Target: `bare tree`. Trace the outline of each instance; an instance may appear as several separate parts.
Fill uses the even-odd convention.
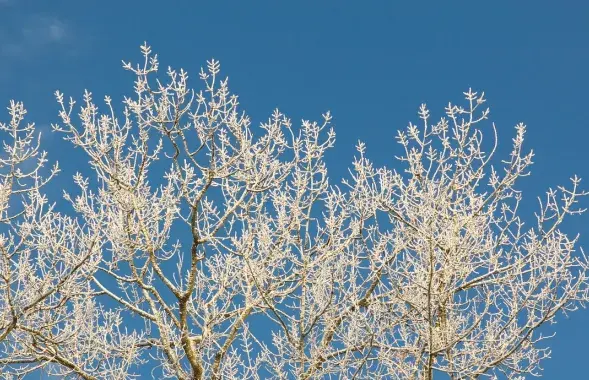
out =
[[[335,140],[328,112],[321,123],[304,121],[298,129],[278,110],[258,128],[251,128],[250,120],[238,107],[238,98],[229,92],[228,81],[219,79],[219,63],[211,60],[199,75],[205,86],[200,92],[189,89],[187,72],[168,69],[166,82],[157,78],[158,60],[144,44],[142,65],[123,64],[136,76],[135,95],[124,99],[124,109],[116,109],[108,96],[101,112],[87,91],[79,111],[58,92],[61,122],[52,127],[89,157],[88,169],[74,177],[75,187],[64,193],[75,213],[69,216],[49,205],[41,188],[58,171],[57,166],[42,179],[45,154],[40,152],[33,124],[21,128],[25,110],[18,102],[10,106],[11,121],[0,128],[6,135],[0,167],[1,270],[0,275],[0,370],[5,378],[21,377],[41,369],[55,375],[97,379],[135,378],[142,368],[149,368],[154,377],[187,379],[280,378],[364,378],[431,379],[438,375],[457,379],[515,377],[540,374],[540,365],[550,352],[539,329],[561,312],[573,311],[587,300],[587,258],[575,251],[576,239],[558,230],[566,215],[583,212],[575,205],[582,194],[575,176],[571,187],[548,191],[536,215],[537,225],[527,228],[517,213],[522,194],[514,187],[518,178],[528,175],[533,154],[523,151],[525,127],[517,124],[511,155],[501,162],[494,157],[498,137],[494,124],[488,124],[484,96],[468,90],[465,106],[447,105],[445,117],[433,124],[425,104],[420,109],[421,126],[411,125],[397,137],[405,152],[399,159],[404,168],[402,172],[372,166],[361,143],[348,179],[340,186],[329,185],[324,156]],[[494,138],[483,143],[483,129]]]

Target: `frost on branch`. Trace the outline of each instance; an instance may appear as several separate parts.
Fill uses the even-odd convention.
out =
[[[61,121],[53,129],[86,154],[90,165],[76,176],[64,196],[76,213],[66,217],[48,205],[41,192],[40,166],[20,181],[16,169],[29,159],[22,152],[37,152],[33,126],[17,129],[25,109],[13,105],[12,122],[3,127],[16,148],[6,148],[10,159],[3,161],[2,205],[2,309],[0,369],[9,377],[43,370],[63,376],[117,379],[133,377],[146,368],[157,378],[363,378],[430,379],[444,372],[453,379],[540,374],[540,363],[550,353],[538,328],[559,313],[573,311],[587,300],[587,260],[575,251],[575,240],[559,230],[566,215],[578,213],[579,181],[575,176],[571,187],[552,190],[541,200],[536,223],[529,229],[517,215],[521,194],[515,186],[517,178],[528,175],[533,156],[524,149],[525,126],[517,125],[511,154],[500,161],[495,156],[498,139],[482,94],[467,91],[465,106],[448,104],[445,117],[433,124],[425,104],[419,110],[420,122],[397,134],[403,151],[396,170],[373,166],[362,143],[347,180],[339,187],[329,183],[324,156],[336,139],[326,112],[321,123],[305,121],[297,128],[278,110],[255,129],[220,74],[220,64],[213,59],[199,72],[203,90],[191,90],[186,71],[167,68],[165,80],[158,76],[159,60],[145,44],[142,64],[122,64],[135,76],[134,95],[125,98],[120,108],[107,96],[101,110],[87,91],[80,107],[57,92]],[[13,212],[12,202],[24,194],[21,212]]]
[[[122,378],[126,372],[126,366],[114,362],[119,358],[133,357],[133,346],[123,346],[127,352],[123,355],[115,351],[107,352],[116,344],[107,338],[110,331],[117,329],[116,321],[110,317],[114,312],[103,312],[94,306],[94,291],[88,282],[100,261],[100,246],[90,237],[85,235],[76,220],[57,214],[49,205],[43,191],[49,180],[59,172],[58,167],[46,168],[46,153],[39,150],[39,135],[33,124],[23,124],[26,111],[21,103],[11,102],[9,109],[10,121],[0,123],[3,144],[0,162],[0,374],[5,378],[15,378],[42,369],[55,376],[81,372],[78,367],[83,363],[92,369],[95,376],[118,374]],[[98,367],[105,360],[112,361],[112,369],[107,371]],[[100,326],[98,322],[101,318],[108,323]]]

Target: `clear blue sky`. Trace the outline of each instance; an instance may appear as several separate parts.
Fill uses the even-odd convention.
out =
[[[163,64],[187,69],[195,80],[199,67],[212,57],[221,61],[223,73],[230,77],[230,85],[254,121],[266,119],[277,106],[294,120],[319,119],[322,112],[332,110],[338,136],[337,148],[329,154],[332,177],[341,177],[352,158],[357,139],[367,142],[369,156],[380,165],[396,165],[392,158],[397,148],[393,138],[397,129],[416,119],[418,104],[426,102],[438,117],[447,101],[458,101],[469,87],[486,92],[505,153],[510,143],[514,125],[521,120],[529,126],[527,146],[537,151],[532,175],[520,184],[529,207],[547,187],[565,183],[574,172],[584,178],[589,190],[588,140],[589,134],[589,3],[585,1],[447,2],[343,1],[148,1],[0,0],[0,104],[6,105],[11,98],[25,101],[31,116],[42,128],[57,120],[57,107],[52,94],[57,89],[79,98],[85,88],[94,92],[99,100],[106,93],[117,99],[132,91],[132,77],[121,69],[120,61],[140,58],[137,47],[146,39],[160,55]],[[545,362],[545,379],[587,379],[586,343],[589,339],[589,311],[582,310],[556,325],[557,336],[551,341],[553,360]],[[43,138],[52,160],[59,160],[64,169],[58,181],[64,186],[70,185],[70,174],[81,167],[76,154],[54,135]],[[570,221],[566,228],[585,235],[580,242],[589,247],[589,214]],[[56,183],[52,195],[60,196]]]

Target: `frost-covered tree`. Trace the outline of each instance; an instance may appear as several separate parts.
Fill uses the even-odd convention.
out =
[[[305,121],[297,128],[279,110],[255,129],[228,88],[228,81],[219,79],[219,62],[211,61],[200,73],[203,90],[190,90],[186,71],[167,69],[167,80],[157,78],[158,59],[145,44],[141,65],[123,64],[136,78],[134,95],[124,99],[124,107],[116,107],[108,96],[101,111],[86,91],[80,109],[58,92],[60,122],[52,128],[88,156],[89,164],[66,189],[65,198],[72,207],[54,206],[43,194],[43,187],[59,170],[42,171],[48,159],[40,150],[34,125],[22,126],[25,111],[21,103],[10,104],[10,122],[1,125],[4,151],[0,164],[0,370],[4,378],[17,378],[42,370],[54,375],[95,379],[126,379],[151,370],[153,377],[187,379],[310,378],[473,379],[536,375],[550,351],[539,328],[560,314],[574,310],[588,299],[587,259],[575,249],[577,239],[559,231],[565,216],[583,211],[575,205],[582,194],[575,176],[571,187],[548,191],[536,215],[537,224],[527,227],[517,214],[521,196],[515,185],[518,178],[528,175],[533,153],[523,150],[525,126],[518,124],[510,156],[496,160],[497,129],[489,122],[484,96],[468,90],[464,106],[449,104],[442,119],[434,123],[425,104],[419,109],[420,122],[397,134],[404,153],[399,159],[399,171],[373,167],[360,143],[348,178],[338,185],[329,182],[324,156],[335,140],[328,112],[320,123]]]

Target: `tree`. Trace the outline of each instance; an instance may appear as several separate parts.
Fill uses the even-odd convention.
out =
[[[86,91],[78,117],[74,117],[75,101],[56,92],[61,122],[52,127],[89,157],[89,169],[73,178],[77,190],[68,187],[65,197],[73,211],[49,203],[41,190],[58,171],[57,165],[43,178],[46,155],[40,151],[34,125],[21,126],[26,112],[21,103],[10,103],[11,122],[0,126],[5,135],[1,172],[0,370],[5,378],[19,377],[41,369],[55,375],[97,379],[128,379],[147,367],[157,378],[366,378],[431,379],[444,374],[452,379],[512,377],[541,373],[540,363],[550,354],[540,327],[553,320],[557,313],[573,311],[587,300],[587,258],[575,251],[577,237],[572,238],[558,229],[566,216],[584,211],[575,206],[581,195],[578,178],[572,178],[572,187],[548,191],[532,228],[525,227],[517,209],[522,195],[515,187],[516,179],[528,175],[533,154],[523,152],[525,126],[517,125],[511,156],[500,162],[494,156],[498,140],[494,124],[484,125],[489,114],[483,94],[467,91],[465,106],[447,105],[445,117],[433,124],[425,104],[419,109],[421,127],[413,124],[398,134],[403,172],[376,167],[368,160],[362,142],[348,178],[339,186],[329,184],[324,155],[336,140],[327,112],[321,123],[304,121],[298,129],[278,110],[258,128],[251,128],[249,117],[238,109],[238,98],[229,92],[227,80],[219,80],[219,63],[213,60],[199,73],[205,89],[189,90],[187,72],[168,69],[165,83],[156,78],[159,61],[144,44],[142,65],[123,64],[135,77],[135,96],[125,98],[123,110],[116,109],[108,96],[102,113]],[[489,154],[483,139],[483,126],[493,134]]]

